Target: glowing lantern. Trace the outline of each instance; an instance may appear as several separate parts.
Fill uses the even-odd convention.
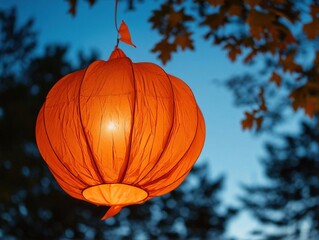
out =
[[[154,197],[168,193],[180,185],[188,174],[198,157],[204,144],[205,132],[204,119],[192,93],[188,86],[181,80],[168,74],[155,64],[149,63],[133,63],[117,46],[108,61],[95,61],[87,68],[67,75],[57,82],[48,95],[39,113],[36,128],[36,136],[39,149],[49,168],[61,187],[71,196],[94,204],[112,206],[102,219],[110,217],[118,213],[122,207],[133,204],[140,204]]]

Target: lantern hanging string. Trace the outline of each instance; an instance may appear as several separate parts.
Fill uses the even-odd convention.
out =
[[[119,30],[117,22],[117,14],[118,4],[118,0],[115,0],[115,6],[114,19],[115,27],[117,31],[117,36],[116,47],[118,47],[119,43],[119,37],[120,39],[119,34]]]
[[[121,41],[134,47],[136,47],[134,43],[132,42],[130,34],[128,27],[124,21],[122,20],[120,27],[118,27],[117,20],[117,14],[118,4],[118,0],[115,0],[115,6],[114,19],[115,27],[117,31],[117,36],[116,49],[118,46],[120,41]]]

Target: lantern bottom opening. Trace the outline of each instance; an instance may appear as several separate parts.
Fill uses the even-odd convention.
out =
[[[98,205],[127,205],[140,203],[148,197],[148,193],[144,190],[138,187],[126,184],[120,183],[116,183],[112,184],[102,184],[89,187],[83,190],[82,194],[86,200],[87,200]]]

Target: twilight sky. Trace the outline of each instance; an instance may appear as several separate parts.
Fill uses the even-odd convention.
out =
[[[118,12],[118,23],[123,19],[129,26],[132,38],[137,48],[121,43],[119,46],[133,62],[153,62],[163,67],[165,71],[184,80],[192,89],[205,118],[207,133],[205,145],[198,162],[209,162],[211,176],[214,178],[221,174],[226,174],[225,188],[222,196],[224,201],[229,204],[238,204],[237,197],[240,192],[239,183],[261,182],[262,178],[258,158],[263,155],[262,139],[254,137],[252,133],[242,131],[240,122],[244,115],[243,110],[234,107],[231,93],[226,89],[216,84],[216,79],[220,80],[245,71],[245,67],[238,63],[231,63],[227,57],[227,53],[209,43],[202,40],[201,35],[205,32],[202,28],[195,32],[195,51],[178,52],[164,67],[150,50],[159,39],[158,34],[151,29],[151,25],[147,21],[153,9],[159,6],[160,0],[150,0],[138,3],[136,11],[126,11],[126,4],[120,2]],[[70,59],[74,60],[78,51],[82,50],[87,53],[94,49],[98,51],[102,59],[107,60],[115,45],[117,36],[114,24],[114,0],[99,0],[91,9],[86,2],[79,1],[78,13],[74,18],[67,14],[68,4],[62,0],[0,0],[0,8],[16,7],[20,23],[31,17],[35,19],[35,29],[38,33],[39,46],[37,50],[42,51],[44,46],[50,43],[67,44],[70,48]],[[249,232],[255,224],[246,213],[241,215],[232,222],[229,234],[245,240]]]

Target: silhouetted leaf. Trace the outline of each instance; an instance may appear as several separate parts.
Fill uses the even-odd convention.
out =
[[[170,44],[167,40],[163,40],[155,45],[155,47],[150,51],[155,52],[159,52],[158,56],[165,65],[167,61],[171,59],[171,53],[176,51],[176,47],[177,47],[175,43]]]
[[[310,81],[305,84],[305,85],[294,90],[290,95],[293,101],[292,102],[293,109],[296,111],[300,108],[304,109],[305,112],[308,116],[313,117],[314,115],[319,113],[319,97],[318,99],[319,93],[319,81]]]
[[[241,5],[238,5],[234,4],[233,6],[232,4],[228,10],[228,14],[231,16],[237,16],[241,15],[244,9],[243,8]]]
[[[244,63],[247,63],[253,60],[254,57],[256,56],[257,52],[255,49],[253,50],[248,54],[247,55],[244,59]]]
[[[309,39],[314,39],[319,36],[319,18],[315,18],[317,19],[313,19],[313,21],[308,23],[303,26],[303,30],[306,34]]]
[[[278,87],[280,87],[282,78],[281,77],[280,75],[275,72],[273,72],[269,80],[270,82],[274,82],[277,86]]]
[[[244,0],[244,2],[250,6],[252,8],[258,5],[263,1],[261,0]]]
[[[96,2],[96,0],[88,0],[90,5],[93,6]]]
[[[302,68],[299,64],[295,62],[295,52],[291,52],[291,53],[280,59],[280,62],[282,66],[284,71],[287,72],[291,72],[289,73],[295,72],[299,72],[303,69]]]
[[[303,29],[303,30],[306,34],[309,39],[314,39],[319,36],[319,6],[317,5],[311,5],[310,7],[311,11],[312,21],[308,23],[304,24]]]
[[[245,118],[241,121],[242,127],[242,129],[251,129],[253,127],[255,119],[253,114],[249,113],[250,112],[245,112]]]
[[[211,4],[213,6],[223,5],[225,2],[225,0],[210,0],[208,1],[210,5]]]
[[[227,43],[224,47],[224,49],[228,50],[228,55],[231,61],[235,61],[237,57],[237,55],[241,54],[241,49],[237,46],[233,44],[228,43],[228,45]]]
[[[262,39],[264,37],[264,33],[266,29],[272,26],[275,20],[275,15],[268,13],[268,14],[255,10],[251,10],[248,15],[246,20],[250,27],[250,32],[252,36],[258,40]]]
[[[76,12],[77,2],[77,0],[67,0],[69,3],[69,8],[68,12],[73,16],[75,16]]]
[[[187,34],[179,36],[177,36],[174,42],[176,46],[182,47],[180,48],[183,50],[184,50],[188,48],[189,49],[194,49],[193,42],[191,38],[191,34],[189,33],[187,33]]]

